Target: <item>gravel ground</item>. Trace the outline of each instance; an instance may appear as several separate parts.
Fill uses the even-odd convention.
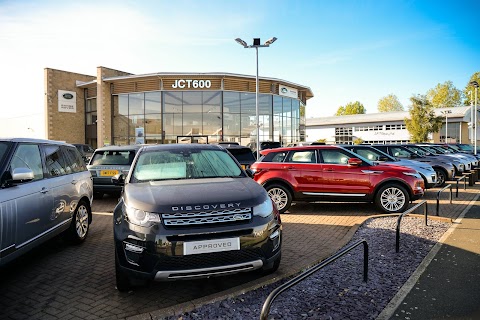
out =
[[[407,216],[402,219],[400,241],[400,253],[395,252],[396,227],[397,217],[374,218],[367,220],[356,232],[351,243],[364,238],[369,244],[369,259],[368,282],[363,282],[363,246],[359,246],[348,253],[279,295],[272,303],[268,319],[375,319],[402,286],[432,248],[449,227],[450,223],[432,220],[425,227],[423,219]],[[207,319],[258,319],[264,302],[270,292],[289,279],[284,280],[246,293],[237,297],[213,303],[178,316],[166,318],[172,320]]]

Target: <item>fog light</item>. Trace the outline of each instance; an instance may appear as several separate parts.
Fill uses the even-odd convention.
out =
[[[279,230],[275,230],[269,237],[271,241],[272,239],[273,250],[276,250],[280,245],[280,234]]]
[[[136,253],[141,253],[145,250],[144,249],[143,247],[136,246],[129,243],[124,242],[125,246],[125,250]]]

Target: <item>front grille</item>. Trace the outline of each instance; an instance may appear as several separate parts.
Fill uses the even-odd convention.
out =
[[[257,249],[240,250],[210,253],[179,256],[162,256],[157,265],[157,270],[178,270],[193,269],[210,268],[224,266],[249,262],[261,259],[266,257],[258,247]]]
[[[252,208],[239,208],[237,209],[231,209],[208,211],[173,213],[170,214],[166,213],[162,214],[162,220],[165,226],[177,226],[200,225],[237,222],[247,221],[251,219],[252,215]]]

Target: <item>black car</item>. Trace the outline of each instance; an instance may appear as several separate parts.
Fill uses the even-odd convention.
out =
[[[123,185],[122,197],[114,210],[114,234],[117,290],[128,291],[132,285],[154,280],[159,281],[178,280],[227,275],[241,272],[257,270],[263,273],[273,272],[279,267],[281,256],[281,238],[282,228],[279,213],[266,191],[249,176],[223,147],[217,145],[197,144],[168,144],[145,146],[139,150],[128,175],[121,173],[111,179],[118,185]]]
[[[88,163],[95,150],[90,145],[86,144],[73,144],[77,149],[80,153],[85,163]]]
[[[223,147],[229,151],[241,165],[243,169],[248,169],[256,160],[255,155],[253,154],[251,149],[245,146],[235,145],[229,145],[227,146],[223,145]]]

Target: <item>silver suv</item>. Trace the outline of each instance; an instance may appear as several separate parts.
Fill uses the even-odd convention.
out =
[[[45,241],[61,233],[65,232],[74,243],[82,242],[87,236],[92,217],[91,208],[93,193],[92,179],[78,150],[72,145],[55,141],[36,139],[10,138],[12,139],[0,139],[0,214],[1,218],[0,227],[0,266],[5,264]]]

